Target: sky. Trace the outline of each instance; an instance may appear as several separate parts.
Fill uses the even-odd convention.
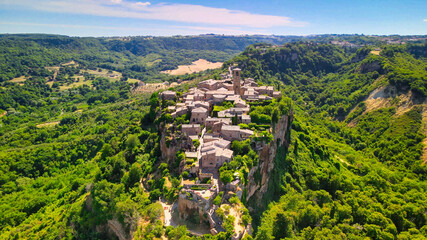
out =
[[[0,0],[0,33],[40,33],[57,34],[73,36],[131,36],[144,35],[157,36],[213,34],[238,35],[247,34],[282,35],[344,34],[387,35],[395,34],[404,35],[427,35],[427,0],[268,0],[220,0],[200,1],[192,0],[188,1],[176,0],[165,1],[127,0]]]

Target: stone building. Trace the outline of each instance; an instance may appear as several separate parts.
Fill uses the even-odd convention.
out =
[[[202,147],[201,148],[201,166],[204,167],[209,168],[214,167],[218,167],[223,166],[224,162],[228,162],[232,159],[233,153],[233,151],[229,149],[231,142],[223,139],[219,139],[221,140],[211,141],[213,142],[204,143]]]
[[[232,70],[233,76],[233,89],[235,94],[237,95],[241,95],[241,70],[242,69],[236,68]]]
[[[173,91],[165,91],[161,93],[161,95],[162,99],[167,100],[175,100],[176,98],[176,93]]]
[[[201,132],[201,125],[199,124],[183,124],[182,123],[181,128],[182,133],[188,136],[197,135]]]
[[[227,140],[231,141],[235,140],[239,140],[239,141],[247,139],[254,133],[253,131],[244,129],[240,129],[240,127],[235,125],[223,125],[221,131],[221,137],[222,137]]]
[[[208,115],[208,111],[207,109],[202,107],[197,107],[199,108],[194,108],[191,112],[191,116],[190,123],[195,123],[204,124],[206,119],[207,119]]]

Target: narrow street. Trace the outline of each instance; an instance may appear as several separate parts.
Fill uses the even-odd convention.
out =
[[[163,208],[164,214],[164,221],[165,226],[172,226],[176,227],[177,226],[173,221],[172,217],[172,213],[175,209],[177,206],[177,202],[175,202],[172,204],[171,205],[167,204],[165,200],[163,199],[159,199],[159,201],[161,204]]]
[[[199,139],[199,142],[200,144],[197,150],[197,159],[199,163],[199,166],[201,166],[201,161],[200,163],[201,155],[201,150],[203,143],[203,138],[206,131],[206,127],[202,130],[201,135]]]

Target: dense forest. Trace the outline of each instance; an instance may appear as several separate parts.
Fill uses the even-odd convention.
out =
[[[297,36],[234,36],[212,35],[164,37],[123,37],[107,38],[73,37],[55,35],[33,34],[1,34],[0,39],[0,82],[27,75],[45,77],[50,74],[43,67],[55,66],[71,61],[75,61],[84,68],[94,69],[101,68],[121,72],[125,78],[134,78],[146,81],[173,80],[175,78],[160,73],[160,71],[174,69],[179,65],[185,65],[202,58],[214,62],[222,62],[230,59],[245,49],[248,45],[257,43],[280,44],[297,41],[326,43],[335,42],[346,47],[356,47],[366,45],[377,45],[391,40],[396,41],[403,41],[410,38],[413,43],[422,43],[422,37],[416,36],[407,36],[403,38],[399,36],[379,37],[352,35],[316,35],[303,37]],[[425,54],[425,48],[412,47],[411,51],[416,54]]]
[[[277,156],[276,173],[272,177],[278,181],[270,185],[269,195],[250,203],[257,209],[268,209],[262,214],[254,213],[255,225],[259,224],[255,239],[272,239],[291,238],[314,239],[334,238],[347,239],[360,239],[367,237],[375,239],[423,239],[427,236],[426,217],[426,165],[421,158],[425,133],[425,119],[427,88],[426,54],[411,54],[412,49],[426,49],[426,44],[411,46],[367,46],[355,49],[348,49],[326,44],[312,43],[296,43],[277,48],[268,45],[248,47],[243,53],[229,62],[240,66],[245,76],[252,76],[267,84],[274,84],[293,100],[296,113],[292,128],[292,145]],[[377,99],[383,101],[382,105],[376,107],[369,96],[375,89],[381,89],[388,94]],[[377,55],[373,50],[379,48],[381,52]],[[268,205],[261,203],[276,201]]]
[[[288,148],[279,147],[267,193],[260,199],[251,199],[245,204],[255,232],[245,239],[366,239],[425,239],[427,235],[427,171],[423,142],[426,136],[427,60],[427,43],[420,41],[402,45],[388,44],[379,37],[353,36],[266,37],[262,36],[232,37],[219,36],[177,37],[81,38],[45,35],[1,35],[0,40],[0,230],[0,239],[116,239],[110,228],[120,229],[125,235],[132,231],[134,239],[228,239],[228,234],[191,236],[184,226],[163,228],[163,208],[157,201],[160,196],[172,200],[177,198],[181,176],[176,175],[176,167],[182,159],[178,155],[177,162],[160,162],[160,134],[158,125],[169,120],[158,112],[162,104],[157,93],[131,95],[132,83],[88,75],[92,84],[74,87],[62,92],[57,86],[47,84],[47,79],[53,74],[44,68],[75,60],[81,68],[103,68],[146,81],[165,80],[160,71],[201,58],[213,61],[226,61],[222,69],[215,70],[195,80],[216,78],[232,64],[241,67],[243,77],[251,77],[261,84],[272,85],[293,102],[294,119]],[[240,160],[257,164],[257,156],[247,143],[233,143]],[[272,106],[254,107],[254,113],[264,116],[258,124],[274,123],[274,114],[263,113]],[[231,178],[232,171],[242,167],[236,163],[221,169],[223,178]],[[30,76],[20,84],[8,80],[24,75]],[[331,41],[349,42],[355,46],[330,45]],[[76,69],[63,67],[63,76],[72,75]],[[185,92],[190,85],[182,84],[172,90]],[[395,42],[403,37],[393,36]]]
[[[231,37],[213,35],[181,37],[134,37],[112,38],[86,38],[51,35],[29,34],[23,35],[0,35],[0,82],[25,75],[38,76],[45,76],[46,72],[43,68],[58,65],[65,62],[76,61],[82,66],[90,69],[103,68],[121,72],[125,77],[136,78],[144,81],[167,80],[171,78],[159,72],[163,70],[175,69],[178,65],[185,65],[202,58],[214,62],[222,62],[228,60],[233,56],[244,50],[248,45],[259,42],[265,42],[277,44],[298,39],[291,37],[267,37],[261,36]]]

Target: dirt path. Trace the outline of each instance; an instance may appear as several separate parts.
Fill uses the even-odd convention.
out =
[[[223,204],[220,206],[225,212],[225,206],[230,206],[229,213],[225,215],[228,216],[234,216],[235,218],[233,225],[234,229],[234,236],[238,236],[243,233],[245,229],[244,226],[241,225],[242,219],[241,221],[242,215],[242,214],[240,210],[240,204],[236,205],[227,204]]]
[[[335,155],[336,158],[340,161],[348,166],[350,166],[350,164],[346,161],[339,157]]]
[[[48,122],[36,125],[36,127],[40,128],[45,127],[49,127],[54,126],[60,123],[58,122],[60,121],[55,121],[53,122]]]

